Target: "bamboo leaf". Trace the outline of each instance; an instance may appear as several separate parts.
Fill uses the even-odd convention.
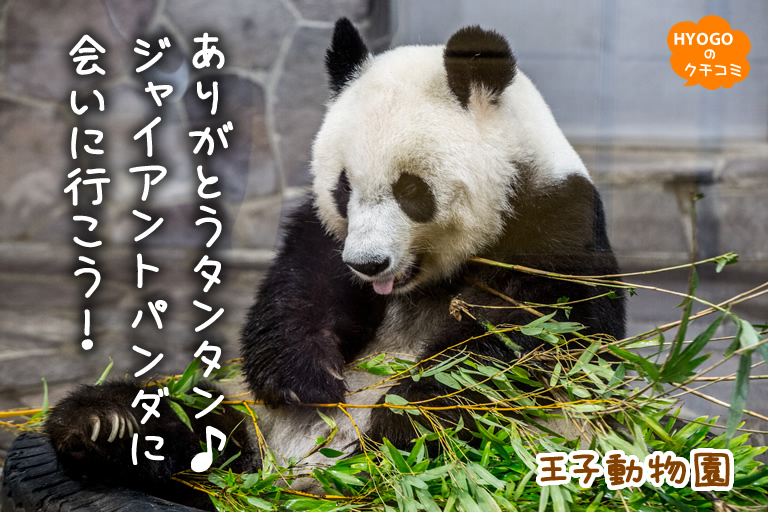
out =
[[[106,380],[106,379],[110,372],[114,364],[112,357],[109,357],[109,362],[106,368],[102,373],[98,380],[96,381],[94,385],[97,386],[101,386]]]
[[[738,254],[734,252],[730,252],[720,256],[715,257],[715,261],[717,265],[716,268],[716,272],[720,273],[725,266],[728,265],[733,264],[738,262]]]
[[[477,503],[481,508],[484,512],[501,512],[500,508],[496,501],[494,500],[489,491],[482,487],[477,487],[475,491],[475,495]]]
[[[728,439],[727,448],[730,444],[730,439],[733,435],[741,420],[746,403],[749,389],[749,378],[751,367],[751,354],[747,353],[740,354],[739,363],[734,383],[731,404],[727,416],[725,437]]]
[[[411,473],[412,471],[411,467],[397,449],[393,446],[389,440],[385,438],[383,442],[395,466],[400,472],[405,473]]]
[[[541,512],[545,512],[547,508],[547,503],[548,505],[550,494],[550,490],[555,486],[545,486],[541,488],[541,494],[538,511]]]
[[[349,485],[357,486],[361,486],[365,485],[363,481],[351,475],[338,471],[331,469],[325,470],[325,473],[340,482]]]
[[[200,358],[195,358],[186,369],[182,376],[177,380],[173,380],[168,384],[169,391],[172,396],[184,394],[192,388],[195,383],[193,377],[200,364]]]
[[[411,451],[407,459],[407,465],[412,466],[416,463],[421,462],[424,458],[426,450],[425,446],[426,440],[426,436],[421,436],[417,438]]]
[[[194,431],[191,425],[189,417],[180,404],[173,400],[168,400],[166,401],[173,411],[177,416],[190,430],[190,431]]]
[[[486,468],[479,464],[474,462],[469,462],[466,466],[467,471],[475,477],[476,481],[485,485],[489,485],[498,489],[504,489],[504,482],[491,474]]]
[[[457,494],[457,497],[460,504],[465,511],[466,512],[484,512],[479,506],[472,498],[467,491],[460,490]]]
[[[261,498],[255,497],[249,497],[245,500],[250,504],[262,510],[276,510],[276,506],[265,500]]]
[[[319,452],[326,457],[331,458],[336,458],[340,457],[344,455],[344,452],[329,448],[322,448],[318,450],[320,451]]]
[[[556,334],[563,334],[574,333],[584,329],[585,327],[584,325],[576,322],[548,322],[543,326],[546,331]]]
[[[246,406],[241,404],[231,404],[230,407],[240,412],[245,415],[250,417],[251,413],[252,414],[258,419],[258,417],[255,413],[255,412],[250,409]]]
[[[437,381],[452,389],[456,390],[460,390],[464,388],[454,377],[447,373],[438,373],[433,376]]]
[[[45,378],[41,378],[44,388],[43,393],[43,397],[41,409],[42,414],[44,414],[48,411],[49,407],[49,398],[47,382]]]
[[[331,431],[335,431],[337,429],[337,425],[334,419],[325,414],[319,410],[316,410],[317,413],[326,424],[330,427]]]
[[[568,512],[569,508],[566,502],[565,493],[566,492],[564,486],[550,486],[550,493],[553,505],[554,512]]]
[[[417,488],[415,491],[415,493],[418,498],[419,502],[425,510],[425,512],[442,512],[440,508],[435,502],[434,498],[425,490]]]
[[[453,357],[441,362],[441,363],[430,368],[424,371],[422,377],[429,377],[441,372],[443,372],[452,367],[466,360],[469,356],[469,354],[464,354],[460,357]]]
[[[677,357],[683,345],[690,319],[692,307],[694,300],[687,298],[681,303],[684,307],[680,325],[678,328],[677,334],[667,360],[667,362],[672,361]],[[690,281],[688,291],[688,296],[693,296],[698,285],[698,274],[694,268],[691,269]]]
[[[241,452],[237,452],[236,454],[232,456],[219,466],[218,469],[223,469],[230,464],[235,460],[240,457],[242,453]]]
[[[721,323],[725,315],[721,315],[700,334],[676,356],[670,359],[663,368],[659,380],[662,382],[682,382],[696,373],[696,368],[710,355],[708,354],[696,359],[693,358],[700,353],[708,343]]]
[[[747,348],[756,346],[760,340],[760,336],[752,325],[752,324],[747,321],[732,315],[732,319],[736,324],[738,328],[736,338],[738,340],[740,348]],[[768,364],[768,359],[765,360]]]

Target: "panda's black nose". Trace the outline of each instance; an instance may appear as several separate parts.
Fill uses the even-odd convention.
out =
[[[357,271],[368,276],[374,276],[380,273],[388,268],[390,264],[390,259],[388,258],[383,259],[385,260],[362,263],[355,263],[347,262],[348,266]]]

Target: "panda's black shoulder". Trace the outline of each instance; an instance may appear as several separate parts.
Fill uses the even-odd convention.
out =
[[[278,240],[278,250],[282,250],[286,247],[290,248],[293,242],[299,240],[303,242],[301,245],[305,246],[311,246],[313,242],[320,242],[324,244],[332,243],[331,239],[326,233],[319,218],[316,208],[313,195],[307,195],[302,198],[298,204],[286,214],[284,219],[281,223],[281,229],[282,233]]]
[[[510,195],[510,212],[506,218],[503,232],[492,251],[494,257],[508,260],[512,257],[522,264],[529,264],[536,267],[563,271],[614,270],[616,265],[608,238],[603,202],[597,188],[585,174],[573,172],[544,183],[535,181],[531,173],[521,173],[521,178],[514,186]]]
[[[608,241],[603,205],[598,191],[587,175],[582,172],[571,172],[547,181],[535,180],[536,175],[523,173],[510,194],[510,212],[506,217],[503,232],[495,244],[481,252],[480,256],[497,261],[542,270],[574,275],[602,275],[619,273],[618,264]],[[499,310],[488,310],[483,313],[491,323],[524,324],[536,318],[521,310],[508,310],[506,299],[487,294],[488,287],[522,303],[553,304],[563,297],[582,302],[572,309],[570,319],[585,325],[589,332],[609,334],[620,340],[625,334],[625,300],[619,289],[614,298],[606,297],[608,289],[553,279],[539,275],[471,262],[463,271],[463,281],[469,285],[456,284],[452,291],[459,294],[465,303],[499,306]],[[524,337],[519,340],[520,345],[533,350],[540,341]],[[478,287],[475,283],[482,283],[486,287]]]

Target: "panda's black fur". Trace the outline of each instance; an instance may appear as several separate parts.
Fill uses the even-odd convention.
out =
[[[242,332],[243,374],[254,397],[272,407],[259,415],[274,430],[296,429],[294,436],[314,439],[325,432],[315,431],[314,410],[300,405],[344,402],[353,371],[345,365],[377,348],[376,343],[386,334],[396,333],[395,345],[422,359],[483,333],[484,329],[466,315],[459,321],[449,314],[450,301],[457,296],[466,303],[508,307],[508,302],[482,289],[489,287],[517,301],[546,304],[567,296],[572,302],[604,294],[607,290],[466,262],[405,292],[392,291],[393,277],[375,278],[391,265],[387,256],[345,261],[345,224],[363,203],[355,190],[355,169],[337,168],[328,189],[317,188],[292,214],[284,228],[284,243],[261,287]],[[602,203],[596,189],[582,169],[557,169],[559,178],[542,180],[543,164],[523,151],[519,159],[507,163],[515,175],[499,194],[507,204],[498,207],[502,228],[470,255],[568,274],[588,275],[613,274],[619,272],[608,241]],[[166,434],[166,461],[131,466],[127,449],[128,435],[106,442],[114,421],[135,423],[130,404],[139,387],[132,383],[114,383],[98,388],[82,387],[55,407],[45,426],[62,463],[75,475],[112,483],[116,481],[182,502],[200,504],[183,489],[166,487],[172,473],[190,468],[190,454],[198,451],[205,427],[190,432],[170,410],[140,428],[143,435]],[[506,40],[495,33],[469,26],[453,36],[443,51],[444,82],[457,111],[451,115],[492,116],[508,86],[521,78]],[[404,168],[382,191],[378,201],[394,201],[404,216],[400,221],[419,229],[439,221],[441,184],[420,170],[418,159],[402,163]],[[337,102],[370,70],[368,52],[356,29],[344,18],[338,22],[326,60],[333,98]],[[569,320],[585,324],[587,332],[624,337],[624,299],[603,297],[574,304]],[[378,407],[360,422],[373,440],[389,439],[395,446],[407,448],[415,433],[409,415],[397,415]],[[239,424],[231,440],[243,454],[235,470],[258,464],[257,451],[235,410],[205,418],[229,433]],[[431,377],[418,380],[404,379],[393,392],[412,402],[444,395],[447,389]],[[488,335],[466,344],[467,351],[509,362],[521,355]],[[524,309],[484,309],[484,317],[493,324],[525,324],[536,318]],[[425,248],[404,270],[419,277],[420,266],[436,265]],[[507,334],[527,352],[538,348],[542,342],[515,331]],[[100,418],[101,432],[92,441],[94,417]],[[316,151],[322,153],[321,140],[317,140]],[[444,236],[463,235],[460,230]],[[554,318],[565,319],[560,311]]]

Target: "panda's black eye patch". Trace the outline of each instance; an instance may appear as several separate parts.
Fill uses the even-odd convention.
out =
[[[434,195],[429,185],[421,178],[413,174],[407,173],[402,173],[398,180],[393,186],[393,195],[403,211],[415,222],[428,222],[433,218],[436,212],[436,203]]]
[[[347,218],[348,203],[350,198],[351,189],[347,175],[345,170],[342,170],[335,188],[333,192],[333,196],[337,209],[343,218]]]

